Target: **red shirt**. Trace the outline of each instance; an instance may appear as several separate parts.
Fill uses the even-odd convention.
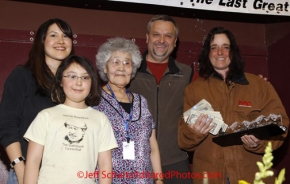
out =
[[[147,63],[147,65],[150,70],[154,76],[156,80],[156,81],[158,85],[160,81],[164,74],[164,73],[168,66],[168,62],[164,63],[154,63],[146,61]]]

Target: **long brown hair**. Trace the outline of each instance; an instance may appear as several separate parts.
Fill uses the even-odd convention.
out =
[[[205,79],[208,79],[215,71],[211,63],[209,58],[210,48],[210,43],[213,41],[216,34],[225,34],[229,40],[230,42],[230,56],[231,62],[229,66],[229,70],[226,76],[225,83],[229,84],[231,79],[234,74],[243,72],[244,66],[244,61],[243,61],[240,53],[239,48],[235,40],[235,38],[231,31],[228,30],[222,27],[214,27],[208,34],[203,45],[201,53],[200,52],[198,63],[199,61],[199,76]]]
[[[51,19],[45,22],[39,27],[35,36],[33,44],[29,54],[29,58],[25,66],[31,70],[37,82],[38,88],[40,93],[45,93],[43,94],[49,95],[53,85],[53,80],[54,76],[50,69],[46,63],[45,58],[45,51],[44,44],[46,37],[47,32],[49,27],[53,24],[56,24],[62,31],[65,34],[72,40],[73,40],[73,34],[71,29],[69,25],[64,21],[56,18],[57,19]],[[74,48],[72,45],[72,50],[70,54],[70,55],[74,53]]]

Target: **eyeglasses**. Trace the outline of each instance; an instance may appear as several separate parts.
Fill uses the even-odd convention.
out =
[[[86,82],[91,80],[91,77],[89,76],[83,76],[79,77],[75,75],[65,75],[67,76],[62,76],[68,78],[70,80],[76,80],[80,78],[82,80],[80,81]]]
[[[131,67],[132,65],[132,61],[128,59],[123,61],[118,60],[120,59],[115,58],[111,58],[109,61],[110,64],[114,66],[118,66],[122,63],[124,67]]]

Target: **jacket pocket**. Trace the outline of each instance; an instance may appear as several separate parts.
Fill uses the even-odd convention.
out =
[[[244,120],[251,121],[255,120],[257,117],[261,115],[261,109],[252,108],[244,109],[246,108],[241,109],[243,108],[238,108],[234,110],[238,119],[238,122],[243,122]]]

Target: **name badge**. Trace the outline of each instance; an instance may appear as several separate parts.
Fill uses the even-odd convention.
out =
[[[130,141],[129,143],[127,142],[123,142],[123,159],[132,160],[136,159],[135,158],[134,142],[135,141]]]

